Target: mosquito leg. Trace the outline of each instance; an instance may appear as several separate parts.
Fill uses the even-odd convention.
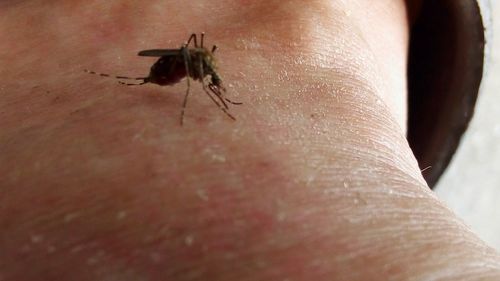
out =
[[[197,39],[197,37],[195,33],[193,33],[189,38],[186,44],[187,47],[191,41],[194,40],[194,47],[197,48],[198,48]]]
[[[227,116],[233,120],[236,120],[236,118],[230,114],[227,110],[227,109],[222,106],[221,105],[212,95],[204,86],[204,90],[205,92],[210,98]]]
[[[216,96],[221,102],[226,109],[230,109],[229,108],[223,97],[220,93],[221,92],[214,92],[214,93]]]
[[[213,85],[211,82],[209,85],[209,89],[215,94],[220,101],[224,107],[225,109],[229,109],[228,106],[220,94],[214,90]],[[205,77],[204,76],[203,65],[203,61],[201,57],[199,57],[199,69],[201,77]],[[207,91],[207,87],[205,83],[205,80],[202,78],[201,81],[203,88],[204,91]]]
[[[230,103],[234,105],[241,105],[244,103],[240,102],[235,102],[225,97],[224,98],[225,100]]]
[[[223,99],[228,102],[234,105],[240,105],[244,103],[239,102],[235,102],[231,100],[228,98],[224,97],[220,90],[219,91],[219,87],[218,87],[213,84],[209,84],[209,87],[211,91],[219,97],[219,99]]]
[[[187,47],[185,46],[184,45],[181,49],[184,60],[187,76],[187,88],[182,107],[180,124],[183,125],[183,121],[188,98],[190,91],[190,64],[191,59],[190,59]],[[194,33],[192,36],[194,35],[195,41],[196,43],[196,37]]]
[[[137,80],[145,80],[143,81],[147,80],[147,77],[134,77],[118,76],[114,76],[114,78],[119,79]]]
[[[236,120],[235,117],[230,114],[227,110],[228,109],[227,104],[225,104],[224,100],[222,100],[220,96],[216,94],[216,95],[224,106],[224,107],[217,101],[207,89],[204,79],[202,78],[201,80],[203,89],[204,91],[210,98],[227,116],[233,120]],[[200,62],[200,73],[202,77],[204,76],[202,64],[201,60]]]
[[[145,81],[138,83],[127,83],[120,81],[118,81],[119,84],[129,86],[137,86],[142,85],[148,83]]]
[[[93,71],[85,69],[84,70],[84,71],[90,74],[97,75],[104,77],[116,78],[117,79],[135,80],[141,80],[146,83],[148,77],[135,77],[119,76],[109,75],[111,74],[100,73]]]
[[[202,77],[201,81],[202,85],[204,91],[207,91],[207,87],[205,83],[205,81],[203,77],[206,75],[204,75],[203,64],[203,60],[200,56],[199,59],[199,68],[200,76]],[[228,107],[224,100],[222,99],[218,93],[214,93],[223,105],[225,109],[228,109]],[[213,91],[213,89],[209,86],[211,91]]]
[[[199,68],[199,72],[201,79],[202,87],[205,92],[207,92],[205,81],[204,77],[205,77],[203,66],[203,60],[200,56],[198,60]],[[219,108],[220,107],[221,107],[219,103],[215,102]],[[224,106],[226,109],[228,108],[226,104],[224,104]],[[204,35],[204,33],[203,32],[202,35],[202,39]]]
[[[226,109],[229,109],[227,104],[224,100],[219,90],[216,87],[215,88],[213,84],[209,84],[209,88],[216,96],[220,101]]]

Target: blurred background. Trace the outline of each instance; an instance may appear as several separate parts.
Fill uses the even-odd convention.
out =
[[[475,114],[450,165],[435,189],[437,195],[483,239],[496,249],[500,251],[500,92],[500,2],[495,0],[490,3],[490,15],[486,20],[486,25],[489,25],[488,45],[489,51],[485,77],[483,81],[481,92],[478,99]],[[488,1],[480,1],[484,6]]]

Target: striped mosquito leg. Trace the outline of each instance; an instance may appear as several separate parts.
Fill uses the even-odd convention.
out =
[[[127,83],[120,81],[118,81],[119,84],[129,86],[137,86],[142,85],[148,83],[145,81],[138,83]]]
[[[146,81],[147,77],[132,77],[122,76],[118,76],[102,73],[97,72],[85,69],[84,70],[84,71],[90,74],[97,75],[104,77],[108,77],[117,79],[134,80],[141,80],[144,82]],[[143,83],[141,84],[136,84],[139,85],[145,84]]]

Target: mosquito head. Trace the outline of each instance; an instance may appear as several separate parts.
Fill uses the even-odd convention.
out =
[[[215,72],[211,73],[211,84],[212,84],[217,87],[224,90],[226,89],[223,86],[223,82],[219,75]]]

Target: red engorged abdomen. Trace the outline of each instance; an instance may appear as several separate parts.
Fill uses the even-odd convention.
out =
[[[167,75],[162,75],[158,77],[155,77],[155,82],[160,85],[164,86],[165,85],[172,85],[177,83],[185,77],[186,77],[186,71],[184,66],[179,68],[178,68],[173,71]]]
[[[149,75],[149,80],[151,83],[155,83],[162,86],[168,85],[172,85],[177,83],[184,78],[187,74],[186,70],[185,65],[182,60],[180,60],[175,57],[162,57],[152,66],[151,71]]]

